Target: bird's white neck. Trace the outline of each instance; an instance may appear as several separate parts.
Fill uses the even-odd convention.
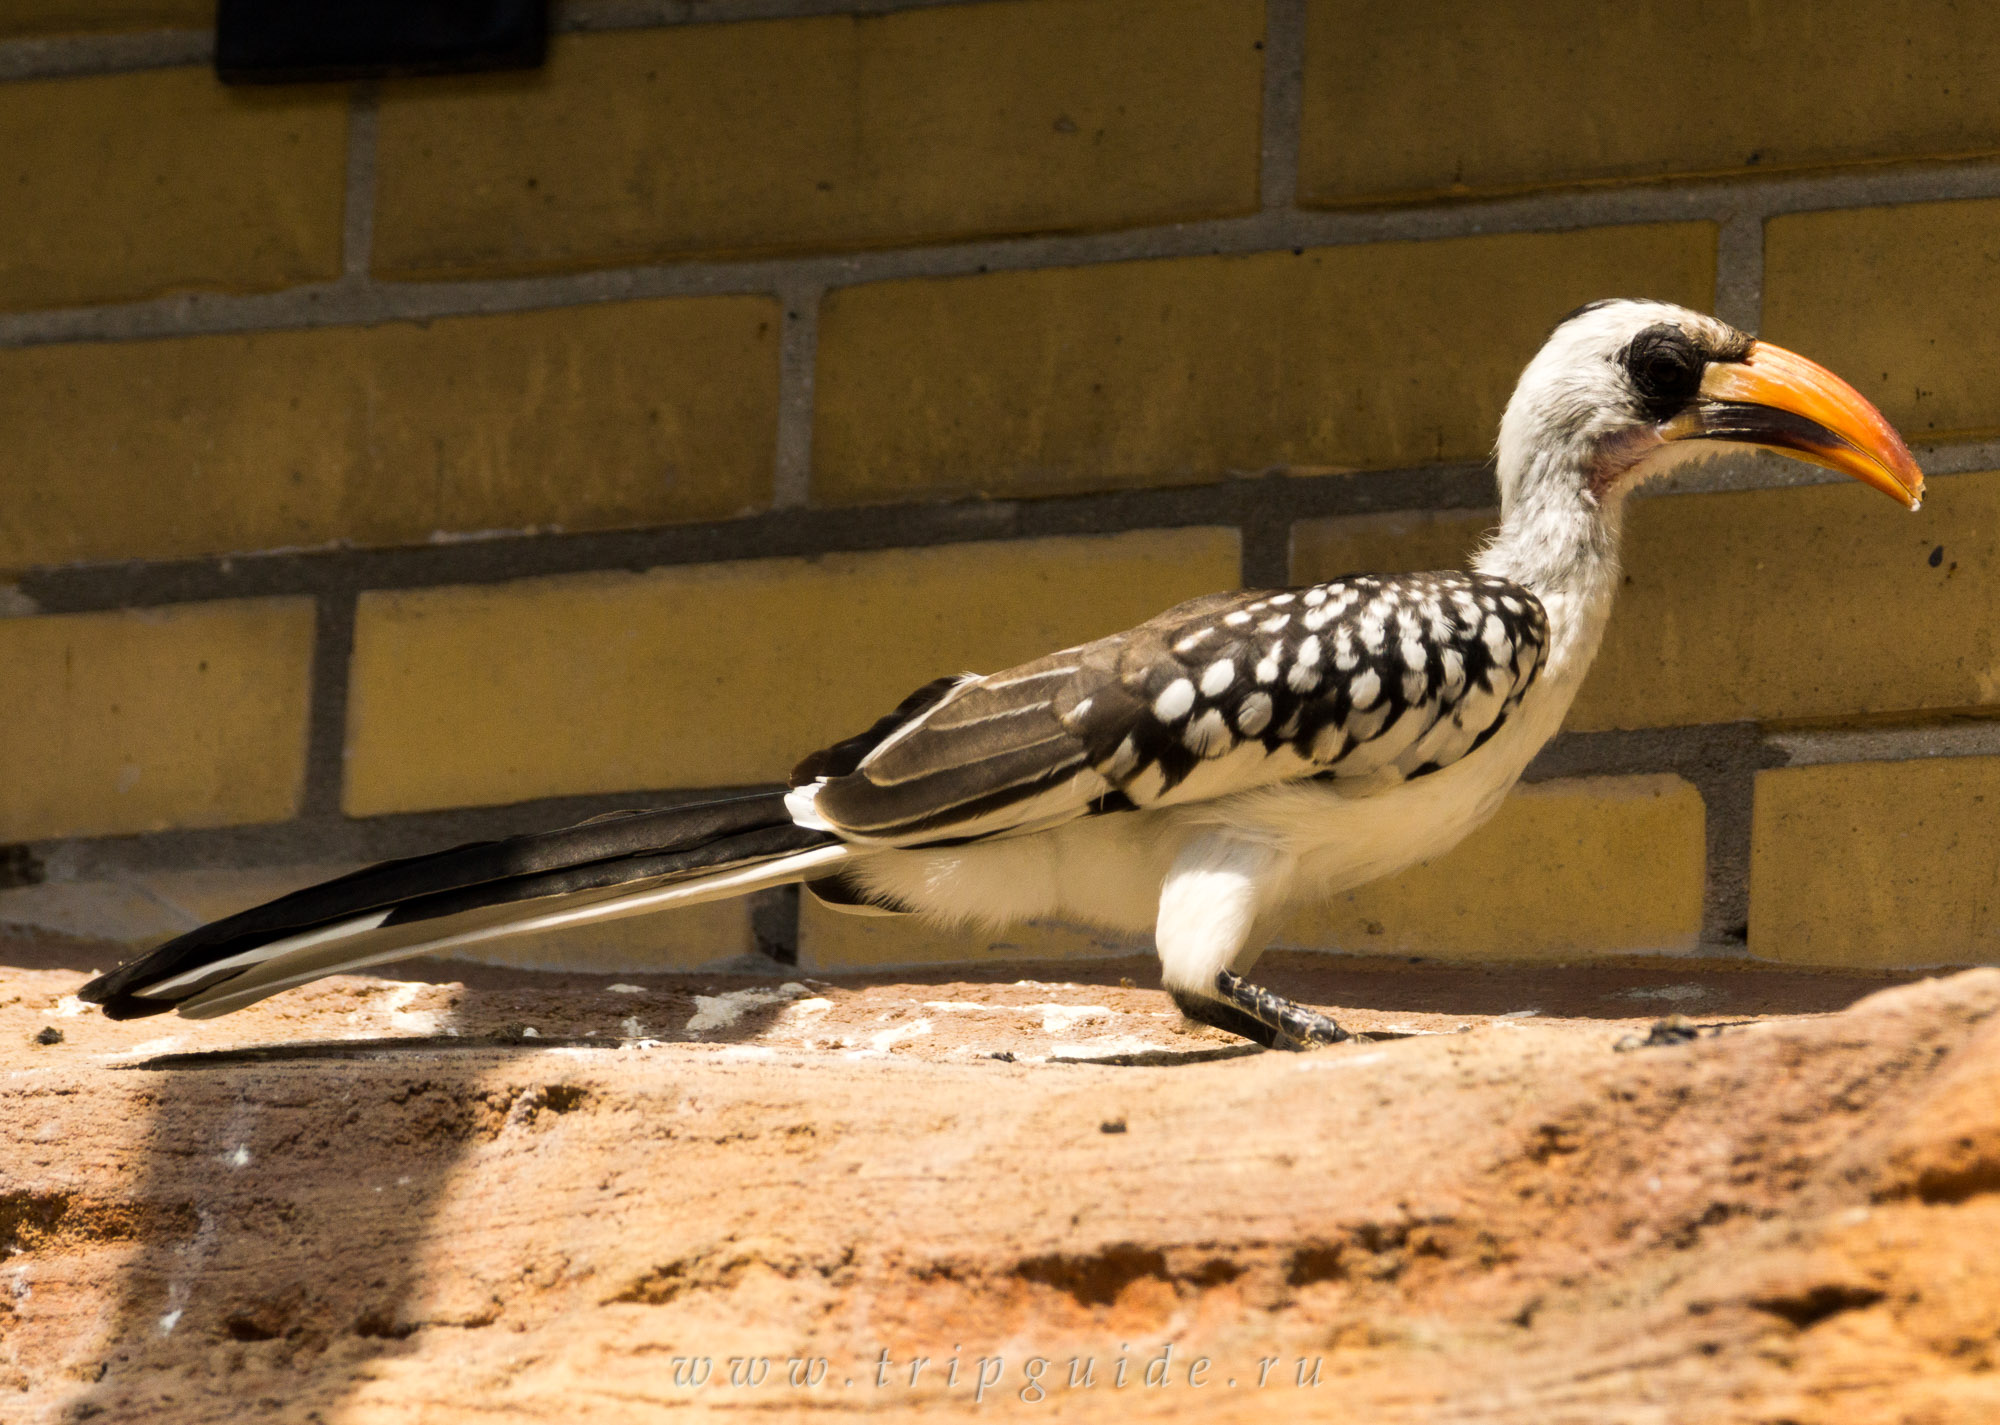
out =
[[[1550,623],[1551,647],[1539,685],[1559,695],[1566,709],[1597,651],[1620,575],[1618,543],[1623,500],[1613,495],[1603,507],[1593,502],[1576,479],[1538,478],[1503,482],[1503,489],[1519,492],[1504,508],[1501,526],[1474,563],[1478,572],[1513,580],[1534,594],[1543,605]]]

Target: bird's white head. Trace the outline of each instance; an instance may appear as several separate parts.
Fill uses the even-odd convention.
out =
[[[1746,446],[1772,449],[1856,478],[1917,509],[1924,479],[1904,442],[1874,407],[1848,384],[1811,361],[1703,314],[1662,302],[1619,299],[1590,303],[1561,321],[1519,379],[1502,421],[1497,452],[1503,519],[1515,512],[1588,510],[1615,523],[1618,506],[1633,487],[1679,463]]]

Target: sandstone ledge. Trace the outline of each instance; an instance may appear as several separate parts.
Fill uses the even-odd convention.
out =
[[[1988,1422],[2000,1408],[2000,970],[1907,984],[1680,961],[1489,971],[1279,958],[1267,977],[1364,1027],[1413,1036],[1305,1055],[1231,1055],[1210,1031],[1184,1032],[1138,964],[1012,968],[972,982],[941,974],[779,986],[779,978],[542,976],[428,964],[397,980],[339,978],[218,1022],[109,1024],[69,1002],[92,947],[0,945],[0,1040],[0,1418],[29,1420],[604,1421],[852,1415],[1480,1422]],[[1613,1045],[1671,1009],[1717,1026],[1692,1043],[1615,1052]]]

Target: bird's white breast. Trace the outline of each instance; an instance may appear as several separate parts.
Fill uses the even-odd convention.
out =
[[[1153,929],[1165,875],[1190,839],[1220,829],[1280,852],[1263,901],[1267,908],[1321,899],[1444,853],[1495,813],[1527,764],[1560,723],[1574,692],[1564,679],[1533,687],[1509,721],[1482,748],[1450,766],[1417,780],[1354,785],[1329,779],[1290,782],[1187,805],[1080,819],[1027,835],[955,847],[867,852],[852,865],[863,884],[933,918],[1001,925],[1025,919],[1057,918],[1138,933]]]

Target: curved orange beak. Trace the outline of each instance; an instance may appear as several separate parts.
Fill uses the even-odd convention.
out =
[[[1846,382],[1818,364],[1774,344],[1756,340],[1742,361],[1710,363],[1702,380],[1697,401],[1689,409],[1660,428],[1664,440],[1713,439],[1766,447],[1849,476],[1888,494],[1913,511],[1920,506],[1925,479],[1905,443],[1877,409]]]

